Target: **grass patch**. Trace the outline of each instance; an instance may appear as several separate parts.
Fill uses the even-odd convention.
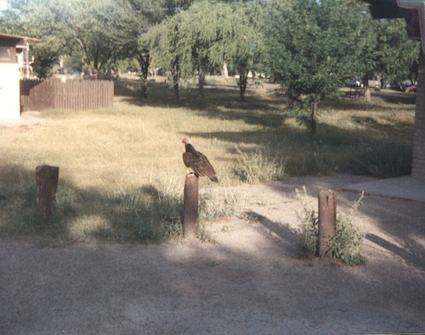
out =
[[[118,86],[113,108],[95,111],[46,111],[37,116],[40,123],[17,127],[0,127],[0,233],[4,236],[51,235],[56,239],[88,239],[154,241],[180,234],[181,194],[187,170],[182,162],[182,137],[190,137],[196,148],[206,154],[217,171],[220,180],[226,180],[229,185],[261,182],[288,176],[342,172],[387,177],[408,173],[411,165],[411,147],[414,104],[402,94],[385,91],[376,93],[371,104],[340,98],[326,100],[321,108],[317,134],[314,136],[287,111],[286,100],[277,94],[277,87],[267,83],[257,88],[251,82],[245,103],[238,101],[238,91],[234,81],[225,82],[208,79],[203,95],[199,96],[197,90],[190,87],[182,92],[180,103],[174,100],[172,90],[162,83],[151,83],[148,100],[137,97],[138,81],[127,81]],[[34,210],[34,169],[41,163],[60,166],[60,182],[53,227],[42,225]],[[213,200],[204,198],[202,217],[216,217],[231,212],[231,199],[217,207]],[[217,187],[204,178],[200,182],[201,190]]]
[[[182,190],[177,180],[170,179],[167,183],[159,180],[139,188],[127,190],[121,188],[113,192],[99,192],[95,190],[83,190],[61,180],[58,190],[56,204],[50,222],[45,222],[38,214],[35,202],[36,191],[32,174],[28,171],[20,171],[16,168],[10,167],[2,171],[1,181],[3,186],[0,200],[0,237],[34,237],[40,240],[49,241],[56,243],[83,242],[91,240],[96,240],[112,242],[132,242],[155,243],[170,239],[180,238],[182,234],[183,199]],[[225,216],[230,216],[235,213],[236,197],[230,192],[225,192],[218,197],[213,196],[210,188],[201,194],[199,208],[201,223]]]
[[[283,179],[285,172],[285,165],[283,160],[279,161],[271,157],[264,152],[257,149],[254,153],[243,153],[237,146],[236,149],[239,154],[236,165],[234,170],[235,174],[242,182],[251,183],[251,184],[279,179]]]

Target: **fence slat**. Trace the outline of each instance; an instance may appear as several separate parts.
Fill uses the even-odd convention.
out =
[[[102,108],[112,108],[114,92],[114,85],[112,81],[100,80],[70,80],[66,82],[62,82],[57,79],[42,80],[34,79],[25,79],[21,81],[20,89],[21,103],[23,112],[30,110],[61,109],[66,110],[86,110]]]

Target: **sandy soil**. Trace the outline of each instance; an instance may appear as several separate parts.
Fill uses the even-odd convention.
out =
[[[364,334],[414,332],[425,332],[425,203],[396,200],[367,196],[355,220],[366,233],[364,253],[368,260],[366,266],[348,267],[330,262],[300,258],[297,245],[299,224],[296,213],[301,208],[293,190],[306,185],[310,202],[314,205],[318,189],[339,187],[368,179],[362,177],[338,176],[320,178],[295,178],[283,183],[239,187],[235,190],[246,213],[239,218],[229,219],[209,225],[208,229],[215,243],[177,242],[151,246],[109,245],[89,245],[60,248],[41,248],[29,242],[0,240],[0,334],[204,334]],[[346,210],[358,194],[338,192],[339,210]]]

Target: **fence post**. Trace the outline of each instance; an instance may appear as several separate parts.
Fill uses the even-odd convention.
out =
[[[329,242],[331,238],[335,235],[336,229],[336,195],[334,191],[330,190],[326,191],[320,191],[318,201],[319,199],[319,257],[323,257],[330,256],[330,251]]]
[[[192,172],[186,176],[184,190],[184,206],[183,229],[184,237],[187,238],[192,239],[196,237],[197,231],[198,207],[199,185],[198,178]]]
[[[56,199],[56,193],[58,184],[59,172],[59,167],[50,166],[46,165],[36,166],[36,202],[39,212],[45,221],[49,221],[52,213],[52,209]]]

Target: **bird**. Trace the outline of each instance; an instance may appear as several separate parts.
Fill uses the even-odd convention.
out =
[[[206,156],[200,152],[196,150],[192,144],[191,144],[187,138],[182,139],[182,143],[185,144],[185,151],[183,154],[183,161],[185,166],[192,169],[196,177],[206,176],[212,181],[218,183],[218,179],[215,171],[213,167]]]

